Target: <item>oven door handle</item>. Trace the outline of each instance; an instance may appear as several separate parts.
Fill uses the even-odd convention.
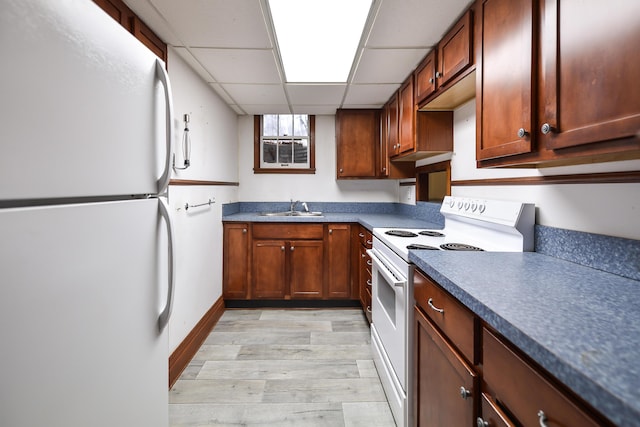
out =
[[[382,256],[374,249],[370,249],[366,251],[373,261],[375,266],[378,270],[384,277],[386,281],[394,286],[401,287],[406,285],[407,281],[399,271],[391,266],[386,264],[381,260]]]

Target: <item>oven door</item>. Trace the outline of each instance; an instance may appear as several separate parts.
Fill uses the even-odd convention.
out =
[[[402,272],[392,264],[384,254],[374,248],[368,252],[372,260],[372,323],[379,337],[385,352],[392,365],[394,373],[406,393],[406,382],[405,378],[406,360],[405,356],[407,327],[406,323],[407,315],[406,311],[407,289],[407,272]],[[408,272],[408,264],[401,262],[407,266]]]

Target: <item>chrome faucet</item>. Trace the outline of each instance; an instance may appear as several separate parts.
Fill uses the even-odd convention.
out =
[[[308,214],[309,210],[308,206],[306,202],[302,202],[302,206],[304,210],[304,212],[307,212]]]
[[[294,201],[292,198],[291,200],[290,206],[290,210],[292,213],[295,209],[298,203],[300,203],[300,201]]]

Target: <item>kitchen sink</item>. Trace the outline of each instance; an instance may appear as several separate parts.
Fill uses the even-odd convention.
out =
[[[266,216],[282,216],[303,217],[321,217],[323,216],[322,212],[315,212],[295,211],[286,211],[282,212],[264,212],[259,215]]]

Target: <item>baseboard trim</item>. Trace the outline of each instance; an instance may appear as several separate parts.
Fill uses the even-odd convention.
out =
[[[256,308],[361,308],[360,300],[235,300],[227,299],[225,303],[226,308],[245,308],[249,309]]]
[[[169,357],[169,389],[171,389],[176,381],[195,355],[225,310],[224,300],[220,297],[204,315],[191,331]]]

